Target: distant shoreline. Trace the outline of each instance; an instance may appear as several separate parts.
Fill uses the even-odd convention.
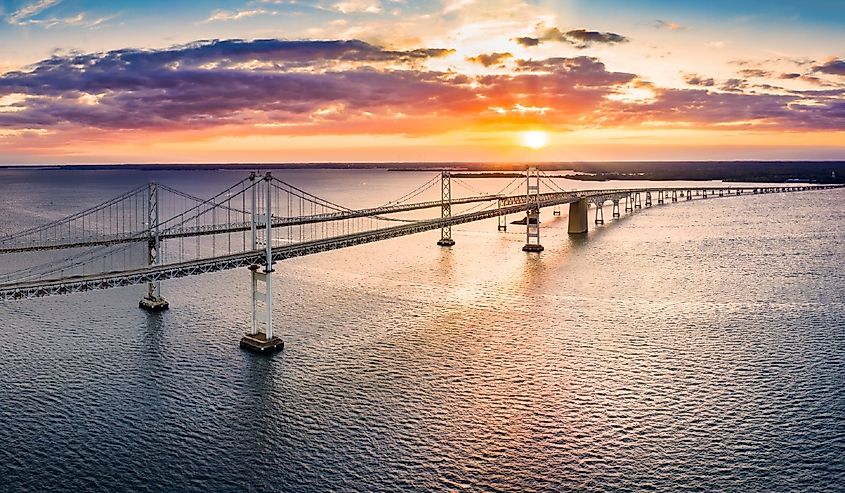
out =
[[[782,182],[845,183],[845,161],[623,161],[602,162],[493,163],[462,162],[326,163],[241,163],[219,164],[200,163],[195,164],[91,164],[43,165],[0,165],[0,170],[68,170],[91,171],[121,170],[160,171],[186,171],[304,169],[414,171],[435,171],[443,169],[450,169],[455,172],[454,176],[462,178],[512,178],[517,176],[530,165],[547,172],[568,171],[564,178],[585,181],[634,180],[663,181],[710,181],[715,180],[739,182]]]

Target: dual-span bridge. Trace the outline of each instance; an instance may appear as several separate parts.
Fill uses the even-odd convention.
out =
[[[0,274],[0,301],[9,301],[142,284],[148,289],[138,306],[151,311],[167,309],[169,304],[161,295],[161,281],[236,268],[249,268],[252,276],[252,317],[250,330],[241,342],[242,346],[264,352],[282,348],[284,343],[272,333],[272,265],[281,260],[440,229],[439,246],[453,246],[452,226],[497,217],[499,231],[507,230],[507,215],[524,215],[527,252],[541,252],[539,210],[549,207],[560,216],[560,206],[569,204],[568,231],[572,234],[587,233],[589,208],[594,208],[594,223],[603,224],[606,203],[611,202],[610,214],[613,218],[655,205],[730,196],[821,190],[841,185],[823,185],[659,187],[594,190],[566,190],[542,172],[531,167],[523,179],[515,178],[498,193],[486,195],[445,170],[404,196],[378,207],[355,209],[321,198],[272,176],[253,173],[210,198],[197,197],[161,184],[148,184],[74,214],[18,232],[0,235],[0,253],[13,268]],[[437,187],[440,191],[440,200],[417,201],[419,196]],[[417,217],[425,210],[437,210],[435,217]],[[471,193],[463,197],[452,193],[462,187]]]

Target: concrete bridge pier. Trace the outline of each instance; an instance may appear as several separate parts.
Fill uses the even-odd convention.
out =
[[[613,203],[612,216],[614,219],[620,217],[620,214],[619,199],[613,199]]]
[[[672,193],[672,197],[671,199],[673,203],[674,203],[678,202],[678,195],[677,190],[673,190]]]
[[[660,205],[664,204],[664,191],[660,190],[662,191],[658,191],[658,205]]]
[[[627,193],[625,197],[625,207],[624,212],[628,213],[629,212],[633,212],[633,203],[632,198],[630,193]]]
[[[570,234],[579,234],[588,232],[587,218],[589,205],[586,199],[582,198],[575,202],[570,203],[569,213],[568,232]]]
[[[159,231],[158,194],[158,187],[156,183],[150,183],[148,186],[147,205],[148,245],[148,265],[156,265],[160,264],[160,251],[161,243]],[[147,295],[139,301],[139,308],[152,312],[167,310],[170,304],[161,296],[161,285],[160,281],[152,281],[148,283]]]
[[[719,190],[719,197],[724,197],[724,192],[723,190]]]
[[[643,208],[642,207],[641,196],[640,192],[636,192],[634,198],[634,208],[639,209]]]
[[[604,224],[603,215],[603,204],[596,201],[595,205],[596,209],[595,214],[595,224]]]
[[[650,191],[648,191],[646,192],[645,201],[645,206],[648,207],[652,207],[652,196]]]

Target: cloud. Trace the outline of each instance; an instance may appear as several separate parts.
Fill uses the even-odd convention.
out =
[[[725,81],[719,88],[725,91],[732,91],[736,92],[741,91],[747,86],[747,81],[743,79],[732,78]]]
[[[530,47],[536,46],[540,44],[540,40],[539,38],[524,36],[526,37],[520,37],[514,38],[515,42],[523,46]]]
[[[685,74],[683,78],[686,83],[690,85],[699,86],[710,87],[715,85],[715,80],[712,78],[706,78],[700,75],[696,74]]]
[[[333,9],[343,13],[380,13],[382,10],[381,3],[377,0],[346,0],[334,4]]]
[[[778,77],[781,79],[796,79],[801,77],[801,73],[783,73]]]
[[[29,19],[19,22],[18,25],[33,25],[40,26],[46,29],[50,29],[57,26],[74,26],[88,28],[95,28],[116,17],[116,15],[96,18],[89,18],[83,11],[73,16],[62,18],[54,17],[43,19]]]
[[[814,66],[812,67],[813,72],[829,74],[836,75],[845,76],[845,60],[833,58],[829,60],[823,64]]]
[[[688,29],[684,26],[674,22],[663,20],[656,20],[655,25],[655,29],[660,29],[674,31],[680,31]]]
[[[542,31],[542,33],[536,37],[532,37],[528,36],[515,38],[516,42],[524,46],[536,46],[543,42],[552,41],[566,43],[573,45],[579,49],[584,49],[595,43],[606,44],[612,44],[628,42],[629,39],[619,34],[608,32],[591,31],[584,29],[578,29],[565,32],[556,27],[552,27]]]
[[[506,52],[502,53],[496,52],[497,53],[484,54],[480,54],[476,56],[472,57],[468,57],[467,60],[474,63],[478,63],[486,67],[500,64],[504,62],[505,60],[514,57],[511,53]]]
[[[38,1],[24,5],[19,9],[11,13],[7,18],[7,23],[18,25],[24,24],[26,20],[61,2],[61,0],[38,0]]]
[[[25,69],[0,75],[0,102],[9,109],[0,111],[0,125],[9,134],[48,136],[52,143],[118,135],[122,138],[147,131],[215,132],[221,135],[267,133],[299,135],[403,133],[411,136],[463,128],[524,128],[528,124],[554,125],[562,129],[616,126],[667,125],[694,122],[703,128],[753,121],[775,128],[840,129],[845,125],[845,88],[775,94],[744,93],[745,79],[730,79],[715,92],[716,81],[690,73],[684,79],[703,88],[677,89],[661,88],[630,73],[609,70],[599,58],[586,56],[512,60],[514,72],[476,75],[428,69],[425,62],[454,52],[443,48],[393,50],[356,40],[231,40],[199,41],[160,50],[123,49],[99,53],[56,54]],[[475,56],[479,63],[507,60],[506,52]],[[634,90],[647,91],[650,97],[630,98],[624,96]]]
[[[271,13],[263,9],[254,9],[252,10],[229,11],[221,10],[217,10],[210,16],[200,23],[207,23],[219,21],[225,21],[236,20]]]
[[[753,78],[765,78],[773,76],[773,73],[770,71],[762,69],[744,69],[739,71],[738,73],[744,77]]]
[[[444,15],[449,14],[460,11],[476,3],[476,0],[445,0],[443,3],[443,8],[442,12]]]

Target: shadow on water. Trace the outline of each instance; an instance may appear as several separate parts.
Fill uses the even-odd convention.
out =
[[[146,314],[145,327],[142,334],[142,355],[149,356],[160,358],[165,347],[164,340],[164,318],[165,314],[161,312],[151,312]]]

